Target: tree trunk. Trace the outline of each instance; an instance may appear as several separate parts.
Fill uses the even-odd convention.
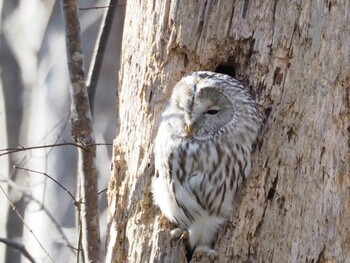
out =
[[[350,258],[350,171],[349,167],[350,127],[349,115],[350,111],[350,6],[347,1],[294,1],[290,2],[278,1],[135,1],[129,0],[127,6],[123,42],[123,55],[120,76],[118,124],[118,134],[114,148],[113,169],[109,190],[109,237],[107,247],[107,262],[186,262],[184,245],[179,241],[170,241],[169,231],[173,228],[153,204],[150,183],[154,172],[153,141],[159,117],[166,104],[175,83],[184,75],[192,71],[224,69],[229,71],[255,93],[266,110],[266,121],[254,154],[253,171],[251,177],[240,193],[240,204],[232,218],[221,230],[215,247],[219,253],[219,262],[344,262]]]

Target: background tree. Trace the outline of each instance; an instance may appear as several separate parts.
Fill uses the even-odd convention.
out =
[[[29,262],[20,252],[3,243],[3,239],[23,245],[37,262],[50,261],[30,231],[31,229],[54,262],[75,262],[78,233],[76,217],[76,208],[68,194],[45,175],[13,168],[14,165],[48,174],[63,185],[74,195],[77,186],[77,150],[74,146],[54,147],[24,151],[7,155],[2,155],[7,148],[26,147],[68,142],[72,141],[69,124],[70,112],[70,96],[64,34],[65,30],[60,1],[49,0],[45,1],[36,0],[0,1],[1,20],[0,43],[0,150],[0,185],[24,219],[30,230],[23,226],[23,222],[8,204],[5,194],[0,190],[0,262]],[[118,6],[114,6],[116,14],[113,24],[113,32],[110,36],[107,47],[107,55],[104,59],[95,98],[94,119],[94,127],[97,143],[111,143],[115,135],[115,110],[117,74],[125,1],[119,1]],[[91,59],[101,21],[105,8],[79,10],[82,33],[82,48],[87,72]],[[97,146],[97,168],[99,176],[99,190],[106,189],[109,177],[109,165],[111,153],[111,146]],[[104,240],[106,229],[106,194],[102,191],[100,202],[101,239]],[[108,1],[80,0],[80,8],[86,8],[106,5]]]
[[[219,70],[232,74],[254,92],[266,111],[265,125],[256,148],[251,178],[240,194],[241,201],[235,214],[221,231],[216,244],[220,262],[343,262],[350,257],[350,157],[349,153],[350,141],[350,45],[350,7],[346,1],[252,1],[129,1],[127,5],[123,42],[122,65],[120,72],[120,80],[118,114],[118,135],[114,145],[112,178],[109,187],[109,214],[107,262],[186,262],[182,243],[168,240],[171,227],[153,204],[149,186],[154,172],[153,151],[153,141],[158,119],[175,84],[184,74],[198,70]]]

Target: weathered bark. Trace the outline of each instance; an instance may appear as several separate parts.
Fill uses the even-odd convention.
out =
[[[113,170],[109,190],[109,236],[107,252],[107,262],[186,262],[183,243],[169,240],[170,226],[153,204],[149,186],[154,172],[153,152],[153,138],[159,116],[162,111],[175,83],[186,73],[197,70],[214,70],[221,65],[226,65],[236,77],[253,90],[266,109],[266,121],[255,152],[252,176],[240,194],[241,201],[236,213],[220,232],[216,245],[221,262],[344,262],[350,258],[350,175],[349,159],[350,123],[349,119],[350,107],[350,6],[347,1],[292,1],[207,1],[128,1],[124,30],[122,66],[120,73],[118,120],[118,134],[114,147]]]

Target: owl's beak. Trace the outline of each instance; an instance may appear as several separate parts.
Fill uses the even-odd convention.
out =
[[[187,126],[187,133],[188,135],[192,135],[193,131],[193,124],[191,123],[190,122]]]

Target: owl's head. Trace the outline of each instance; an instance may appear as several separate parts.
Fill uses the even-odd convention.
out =
[[[163,120],[166,119],[168,124],[171,128],[173,133],[181,137],[187,137],[202,140],[209,139],[223,131],[226,127],[235,125],[241,109],[247,96],[246,92],[240,83],[234,79],[226,75],[210,72],[203,71],[197,72],[183,78],[175,87],[168,106],[163,115]],[[252,99],[248,96],[248,100]]]

